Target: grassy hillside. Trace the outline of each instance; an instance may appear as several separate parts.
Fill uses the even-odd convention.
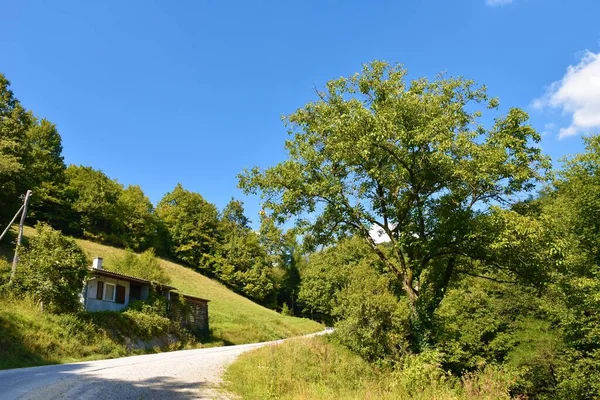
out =
[[[318,331],[322,329],[321,325],[311,320],[285,316],[257,304],[231,291],[223,285],[204,276],[190,269],[162,259],[161,263],[171,278],[171,285],[188,294],[209,299],[209,322],[213,339],[224,344],[239,344],[272,340]],[[110,268],[110,258],[123,252],[124,250],[76,238],[77,243],[86,251],[90,258],[99,256],[105,258],[106,267]],[[33,236],[35,232],[34,228],[26,227],[25,232],[26,237]]]
[[[122,356],[128,354],[204,346],[239,344],[273,340],[322,330],[322,325],[310,320],[285,316],[261,306],[233,292],[224,286],[190,269],[165,260],[160,261],[171,278],[171,284],[185,293],[209,299],[209,320],[211,336],[206,343],[198,344],[192,338],[184,337],[161,321],[149,321],[143,316],[132,313],[95,313],[76,316],[41,313],[34,304],[27,301],[14,301],[0,298],[0,369],[6,368]],[[125,251],[85,240],[77,240],[78,244],[92,257],[103,257],[106,261],[106,267],[110,269],[110,259]],[[130,337],[135,341],[151,339],[153,335],[145,333],[153,330],[158,334],[183,339],[175,344],[173,340],[162,343],[151,342],[145,348],[132,349]],[[0,258],[11,259],[10,241],[5,238],[0,249]],[[25,236],[30,237],[36,233],[34,229],[26,227]],[[157,330],[153,328],[157,324],[163,326]],[[119,334],[115,338],[115,326]]]
[[[193,336],[179,328],[176,324],[164,317],[147,315],[139,312],[129,311],[122,313],[110,313],[54,314],[41,312],[36,304],[26,299],[15,300],[0,298],[0,369],[110,358],[152,352],[195,348],[201,346]]]

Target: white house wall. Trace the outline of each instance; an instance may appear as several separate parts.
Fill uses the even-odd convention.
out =
[[[86,309],[89,311],[119,311],[125,308],[129,305],[130,291],[130,282],[102,276],[98,276],[87,282],[87,290]],[[117,284],[125,287],[125,300],[124,304],[120,304],[113,301],[101,300],[96,298],[97,292],[97,281],[118,285]],[[115,287],[116,292],[116,285]]]

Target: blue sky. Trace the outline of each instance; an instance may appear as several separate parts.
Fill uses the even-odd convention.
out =
[[[25,107],[56,124],[62,136],[66,163],[90,165],[125,184],[139,184],[155,203],[179,182],[222,208],[232,196],[245,200],[248,215],[256,222],[260,200],[244,197],[238,189],[236,176],[243,168],[256,165],[267,167],[286,158],[282,146],[287,134],[280,118],[314,99],[314,90],[330,79],[358,71],[362,63],[377,59],[404,63],[413,78],[446,71],[451,75],[462,75],[488,85],[489,93],[500,98],[503,111],[514,105],[531,113],[532,124],[544,135],[542,147],[554,160],[582,149],[580,135],[600,130],[600,1],[519,0],[472,0],[396,2],[310,1],[263,1],[245,2],[205,1],[0,1],[0,69],[12,83],[13,90]]]

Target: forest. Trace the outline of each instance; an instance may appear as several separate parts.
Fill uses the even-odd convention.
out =
[[[154,206],[138,185],[125,186],[90,166],[66,165],[63,158],[61,137],[55,125],[24,108],[10,89],[10,82],[0,74],[0,219],[3,229],[20,207],[26,190],[33,190],[26,221],[32,226],[41,221],[66,235],[83,238],[140,252],[159,255],[193,268],[210,277],[218,279],[234,290],[269,308],[297,308],[295,299],[299,281],[297,269],[299,247],[293,235],[284,233],[269,217],[261,218],[259,232],[250,228],[250,221],[244,214],[243,202],[232,199],[222,211],[201,196],[178,185]],[[5,265],[2,270],[6,281],[9,268]]]
[[[241,202],[234,199],[222,210],[179,184],[154,206],[139,186],[125,186],[89,166],[65,165],[58,128],[23,107],[11,91],[9,81],[0,74],[0,219],[4,227],[21,205],[19,196],[29,189],[33,191],[28,223],[43,222],[64,233],[141,252],[153,251],[214,278],[251,299],[283,313],[306,316],[335,327],[335,340],[370,364],[393,371],[412,363],[435,366],[428,371],[440,380],[492,371],[503,377],[512,398],[600,398],[600,135],[585,136],[585,150],[553,164],[540,148],[541,135],[529,124],[527,112],[513,107],[501,115],[499,100],[473,81],[445,76],[407,81],[404,67],[374,60],[353,76],[330,80],[315,99],[286,117],[288,159],[268,169],[250,168],[239,174],[239,187],[247,194],[261,195],[263,202],[259,230],[253,230]],[[292,220],[294,228],[281,228]]]

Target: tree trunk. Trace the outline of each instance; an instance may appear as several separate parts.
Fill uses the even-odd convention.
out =
[[[411,308],[415,309],[418,298],[419,297],[417,292],[413,287],[412,285],[413,281],[412,277],[412,273],[406,275],[403,280],[403,288],[404,290],[407,294]]]

